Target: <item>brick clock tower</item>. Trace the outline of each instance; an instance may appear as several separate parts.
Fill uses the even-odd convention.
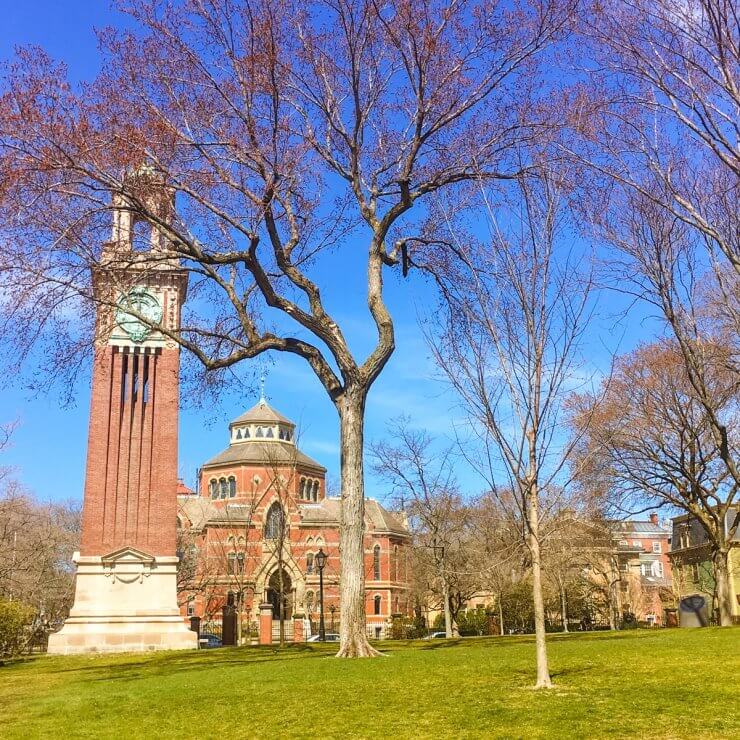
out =
[[[137,219],[130,201],[115,195],[112,239],[105,244],[101,261],[93,276],[98,308],[80,551],[74,555],[77,571],[74,605],[62,629],[49,637],[49,652],[59,654],[197,648],[197,635],[185,626],[177,604],[176,575],[178,560],[176,549],[179,359],[179,346],[149,324],[176,331],[187,286],[187,273],[168,254],[164,234]],[[174,198],[154,169],[144,167],[128,178],[134,194],[165,221],[173,212]],[[141,233],[143,227],[144,245],[134,243]]]

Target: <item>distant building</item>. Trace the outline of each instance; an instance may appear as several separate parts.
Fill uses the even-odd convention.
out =
[[[694,595],[702,595],[711,607],[709,612],[713,613],[716,609],[714,572],[708,535],[697,519],[688,514],[672,518],[672,545],[670,556],[673,565],[674,585],[678,598]],[[735,533],[733,545],[730,553],[729,564],[731,576],[731,597],[733,618],[740,621],[740,527]],[[737,509],[729,509],[724,522],[725,532],[730,532],[734,526],[736,518],[740,513]]]
[[[340,566],[339,539],[340,499],[326,496],[325,468],[298,449],[295,438],[295,424],[262,401],[229,424],[230,446],[201,466],[199,492],[179,494],[179,523],[181,535],[189,537],[188,546],[198,551],[199,569],[181,594],[184,615],[219,620],[222,606],[231,599],[242,614],[242,624],[258,628],[262,603],[272,606],[273,634],[278,635],[279,614],[283,609],[287,640],[292,638],[294,617],[302,620],[301,632],[316,631],[319,617],[319,575],[315,560],[320,548],[328,557],[324,573],[324,612],[327,631],[339,629],[339,588]],[[385,637],[393,615],[409,613],[408,559],[409,531],[403,516],[391,514],[373,499],[365,499],[365,563],[367,628],[370,637]]]
[[[666,625],[665,608],[674,606],[672,592],[672,566],[670,556],[670,530],[661,524],[656,513],[652,513],[648,520],[611,521],[614,552],[619,569],[620,592],[619,596],[621,613],[632,613],[638,621],[656,625]]]

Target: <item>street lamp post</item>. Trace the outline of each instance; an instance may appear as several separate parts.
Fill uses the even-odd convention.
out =
[[[435,560],[439,570],[439,574],[441,582],[442,594],[445,624],[445,634],[447,638],[452,638],[452,623],[450,611],[448,585],[447,584],[444,563],[445,549],[443,545],[435,544],[433,548]]]
[[[323,570],[326,564],[327,556],[321,548],[316,555],[314,560],[319,572],[319,607],[320,611],[319,630],[320,641],[325,642],[326,636],[325,632],[324,613],[323,590]]]

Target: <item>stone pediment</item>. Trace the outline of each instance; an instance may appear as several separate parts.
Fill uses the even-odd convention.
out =
[[[153,563],[156,559],[151,555],[134,547],[125,546],[100,557],[104,565],[111,564],[141,562]]]
[[[149,577],[156,561],[152,555],[132,547],[123,547],[101,557],[103,568],[106,576],[120,582],[125,583],[143,582],[145,577]]]

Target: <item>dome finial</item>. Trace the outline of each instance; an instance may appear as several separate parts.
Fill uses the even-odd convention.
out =
[[[260,378],[260,397],[259,401],[260,405],[266,405],[265,388],[265,383],[266,377],[263,371]]]

